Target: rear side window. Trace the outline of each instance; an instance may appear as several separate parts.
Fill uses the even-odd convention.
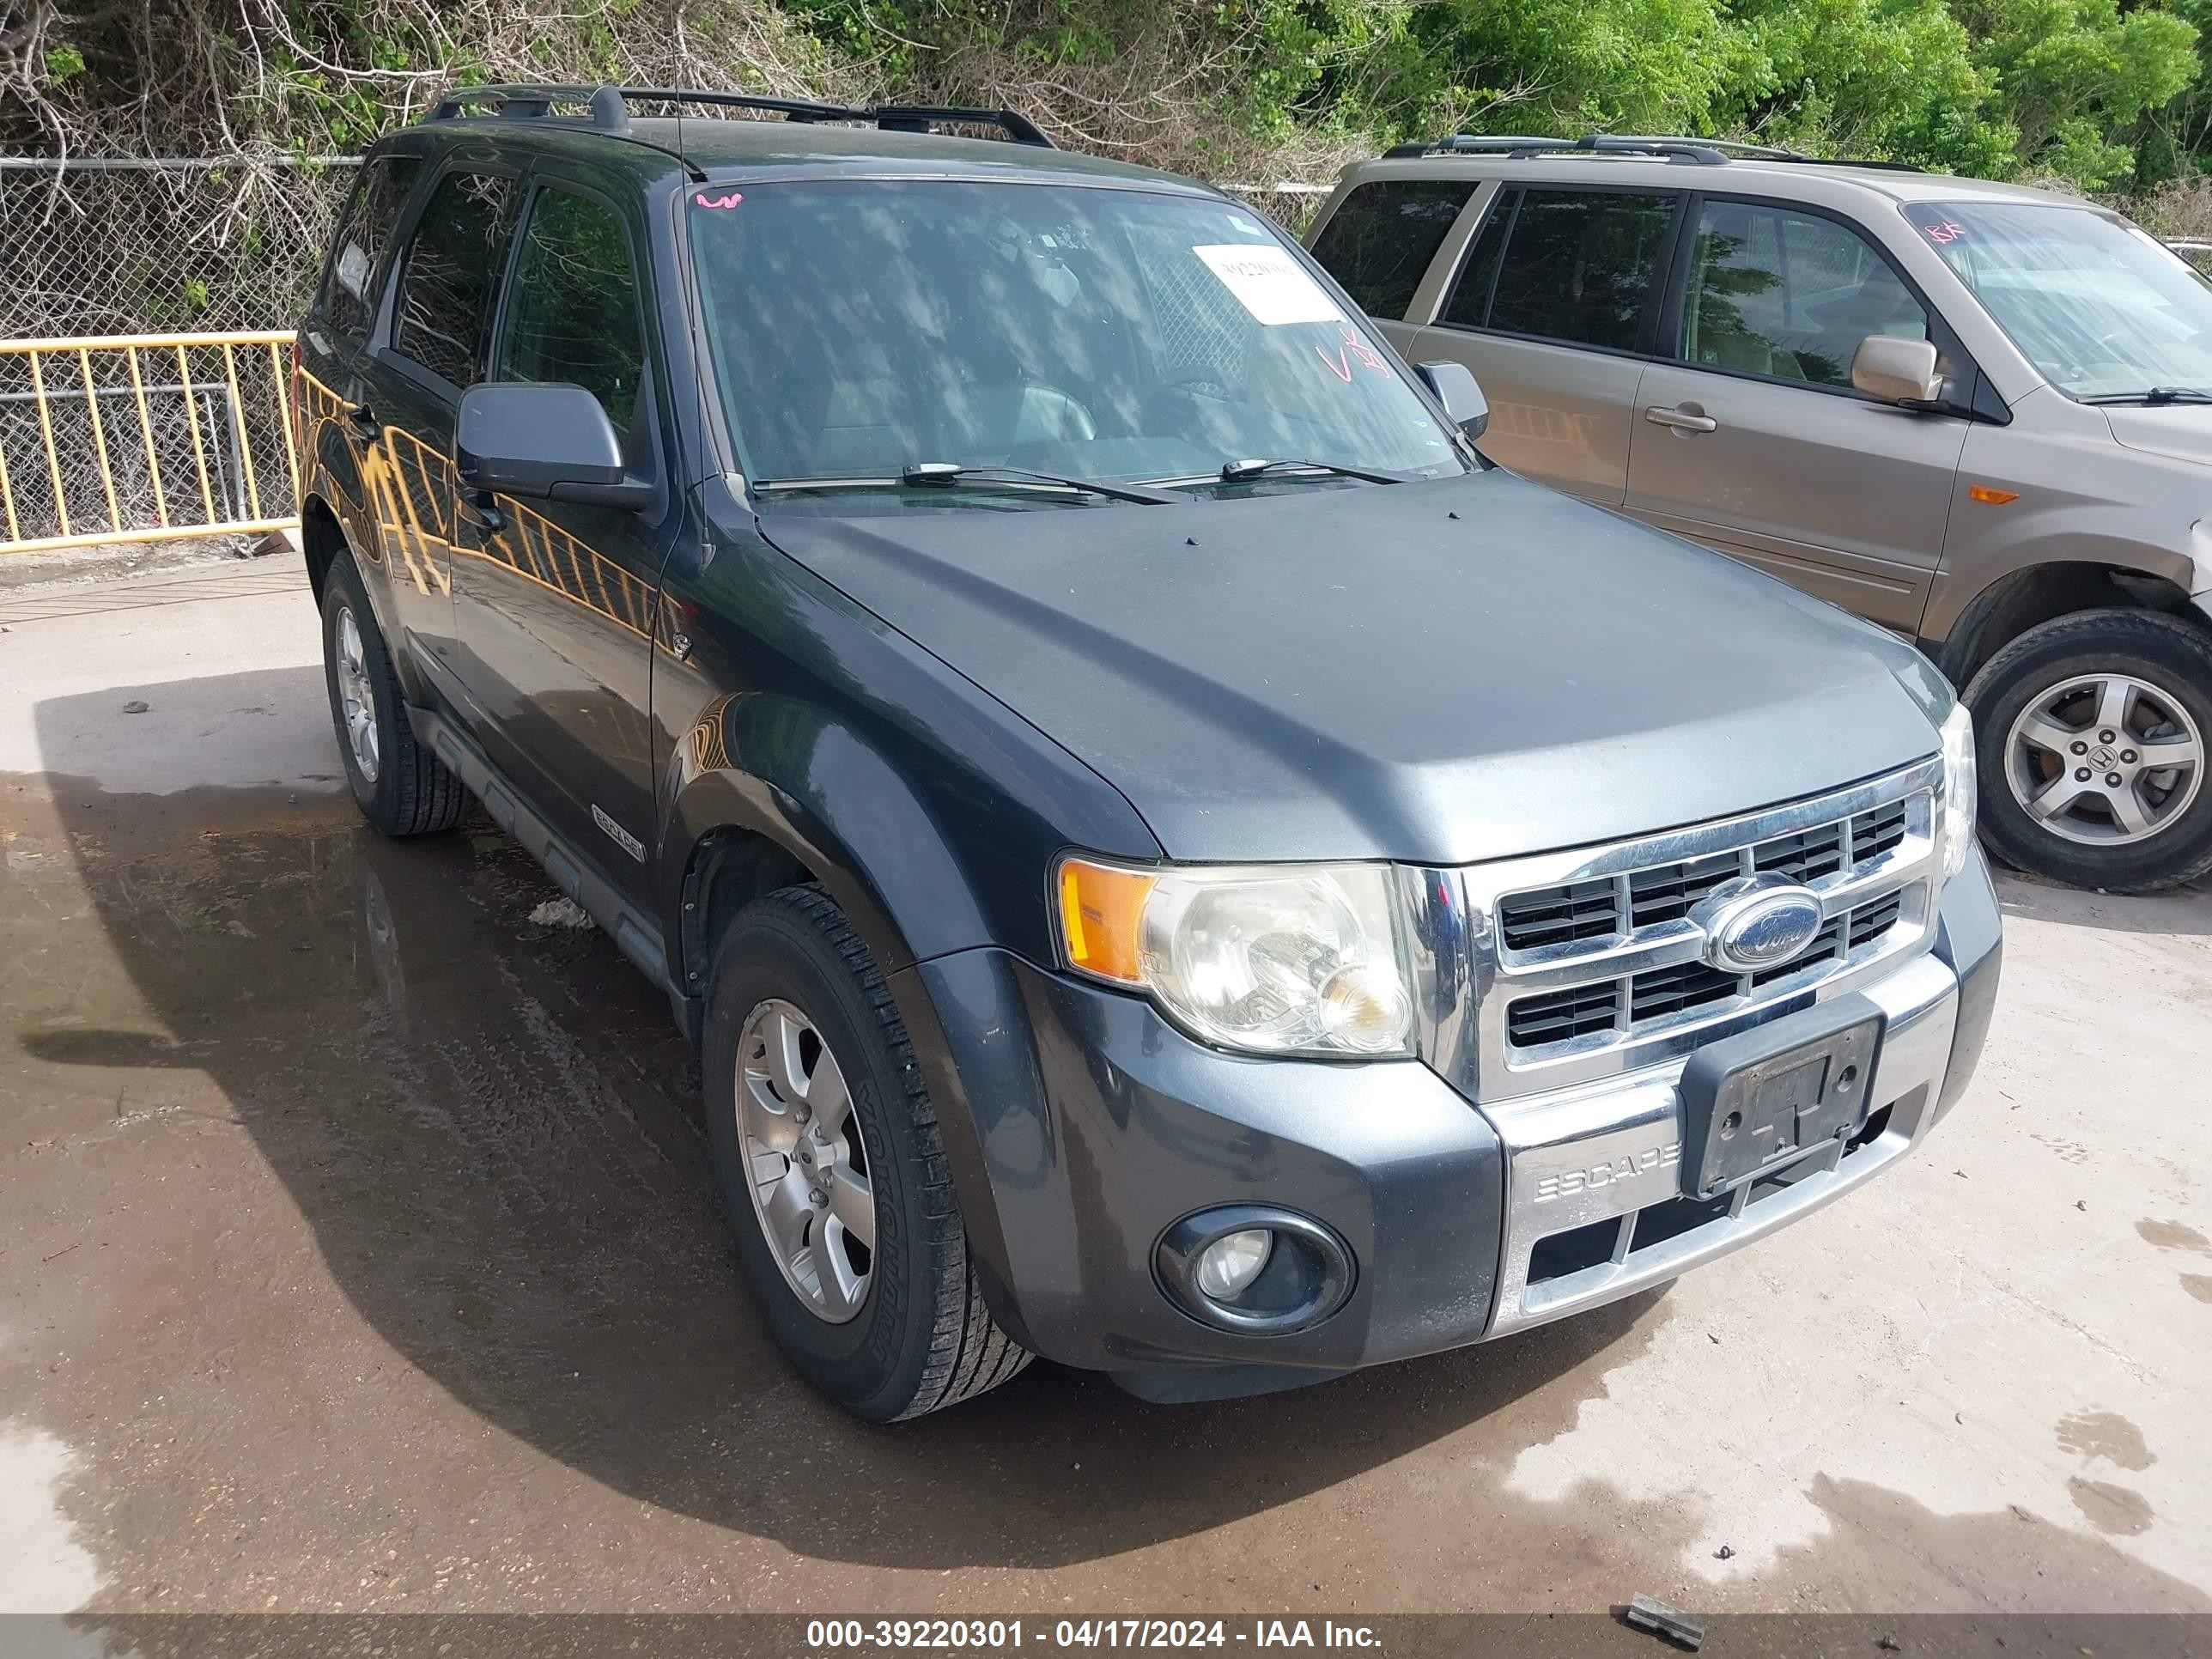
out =
[[[1404,318],[1424,274],[1475,188],[1474,181],[1405,180],[1364,184],[1352,189],[1325,226],[1311,249],[1315,257],[1370,316],[1394,319]]]
[[[1674,194],[1525,189],[1510,227],[1500,232],[1503,246],[1486,313],[1479,319],[1470,313],[1470,302],[1480,299],[1464,280],[1447,314],[1449,319],[1468,325],[1600,348],[1633,349],[1646,304],[1662,287],[1661,265],[1678,198]],[[1474,276],[1486,251],[1479,246],[1468,270]]]
[[[517,261],[495,380],[579,385],[596,395],[617,431],[629,431],[635,411],[644,358],[631,262],[623,228],[613,211],[595,200],[550,187],[539,190],[533,201]]]
[[[1870,334],[1927,338],[1929,314],[1884,258],[1857,233],[1828,218],[1744,202],[1711,199],[1701,208],[1685,295],[1680,347],[1682,359],[1704,367],[1848,389],[1851,363],[1861,342]]]
[[[441,180],[423,210],[401,266],[393,349],[464,389],[477,381],[514,207],[514,183],[504,176],[457,171]]]
[[[374,283],[402,206],[421,170],[421,160],[416,156],[374,157],[363,164],[343,216],[319,300],[323,318],[331,329],[347,338],[365,338],[374,319],[376,292]]]

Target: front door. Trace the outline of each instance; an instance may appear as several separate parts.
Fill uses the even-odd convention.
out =
[[[1522,187],[1498,191],[1434,324],[1419,332],[1407,355],[1416,362],[1445,358],[1466,364],[1483,388],[1492,414],[1480,447],[1486,456],[1531,478],[1605,505],[1619,506],[1626,492],[1632,420],[1657,316],[1680,193],[1620,189]]]
[[[1646,368],[1636,402],[1626,508],[1655,525],[1695,538],[1897,631],[1917,630],[1942,548],[1967,422],[1962,417],[1910,411],[1863,398],[1850,388],[1850,364],[1862,339],[1875,333],[1929,338],[1932,313],[1872,243],[1844,222],[1796,207],[1708,197],[1699,204],[1678,307],[1671,307],[1663,361]],[[1958,352],[1937,324],[1936,339],[1948,357]]]
[[[453,538],[451,450],[455,414],[461,392],[481,379],[494,300],[519,194],[519,180],[508,173],[463,166],[447,171],[432,187],[399,259],[387,342],[373,354],[352,417],[363,447],[363,483],[376,517],[397,616],[416,659],[426,665],[441,691],[450,690],[454,641],[452,594]]]
[[[567,841],[635,900],[647,900],[646,859],[658,836],[649,690],[661,569],[681,519],[678,495],[664,487],[659,504],[644,512],[501,496],[459,500],[453,592],[461,676],[494,755]],[[641,230],[609,201],[557,177],[539,177],[531,198],[501,319],[491,378],[497,382],[573,383],[594,393],[623,440],[629,470],[665,483],[669,470],[647,353],[636,248]]]

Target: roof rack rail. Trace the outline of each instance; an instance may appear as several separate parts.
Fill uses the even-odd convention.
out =
[[[1700,165],[1724,165],[1729,157],[1708,141],[1592,134],[1577,140],[1516,136],[1459,135],[1437,141],[1412,143],[1394,146],[1384,153],[1388,158],[1407,158],[1435,154],[1497,154],[1513,159],[1528,159],[1542,154],[1589,153],[1662,156],[1668,161]]]
[[[1505,135],[1458,135],[1432,141],[1418,141],[1395,145],[1383,152],[1387,159],[1406,159],[1440,154],[1504,155],[1507,159],[1525,160],[1548,154],[1620,155],[1662,157],[1669,161],[1706,166],[1724,165],[1735,159],[1849,167],[1917,173],[1923,169],[1906,162],[1816,157],[1792,149],[1735,140],[1681,137],[1595,133],[1576,139]]]
[[[830,122],[872,124],[889,131],[925,132],[940,123],[999,127],[1014,143],[1054,149],[1052,140],[1027,117],[1013,110],[898,105],[854,106],[806,100],[709,90],[606,85],[597,86],[519,83],[459,88],[447,92],[425,118],[432,122],[460,118],[475,105],[490,104],[489,114],[499,118],[554,118],[554,105],[584,105],[591,129],[618,136],[629,132],[630,101],[662,102],[745,109],[803,123]]]

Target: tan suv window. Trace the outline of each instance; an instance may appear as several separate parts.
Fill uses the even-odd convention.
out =
[[[1659,287],[1662,255],[1678,204],[1676,196],[1603,190],[1522,189],[1516,210],[1505,215],[1504,200],[1491,213],[1466,270],[1445,311],[1447,323],[1612,349],[1635,349],[1647,301]]]
[[[1857,233],[1832,219],[1740,202],[1709,200],[1701,207],[1682,317],[1680,352],[1685,361],[1708,368],[1848,388],[1852,360],[1862,340],[1873,333],[1927,337],[1928,313],[1882,257]]]

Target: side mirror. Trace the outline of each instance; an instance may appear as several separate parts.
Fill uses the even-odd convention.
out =
[[[1486,428],[1489,412],[1486,400],[1474,374],[1462,364],[1449,360],[1416,364],[1416,372],[1443,406],[1447,415],[1470,440],[1480,438]]]
[[[1942,398],[1944,380],[1939,372],[1936,346],[1929,340],[1878,334],[1865,337],[1859,344],[1852,363],[1851,381],[1855,390],[1882,402],[1899,404],[1932,403]]]
[[[659,491],[650,481],[637,478],[626,471],[620,441],[597,398],[581,386],[499,382],[477,386],[464,394],[457,415],[453,456],[457,477],[463,489],[503,493],[512,496],[641,510],[653,504]]]

